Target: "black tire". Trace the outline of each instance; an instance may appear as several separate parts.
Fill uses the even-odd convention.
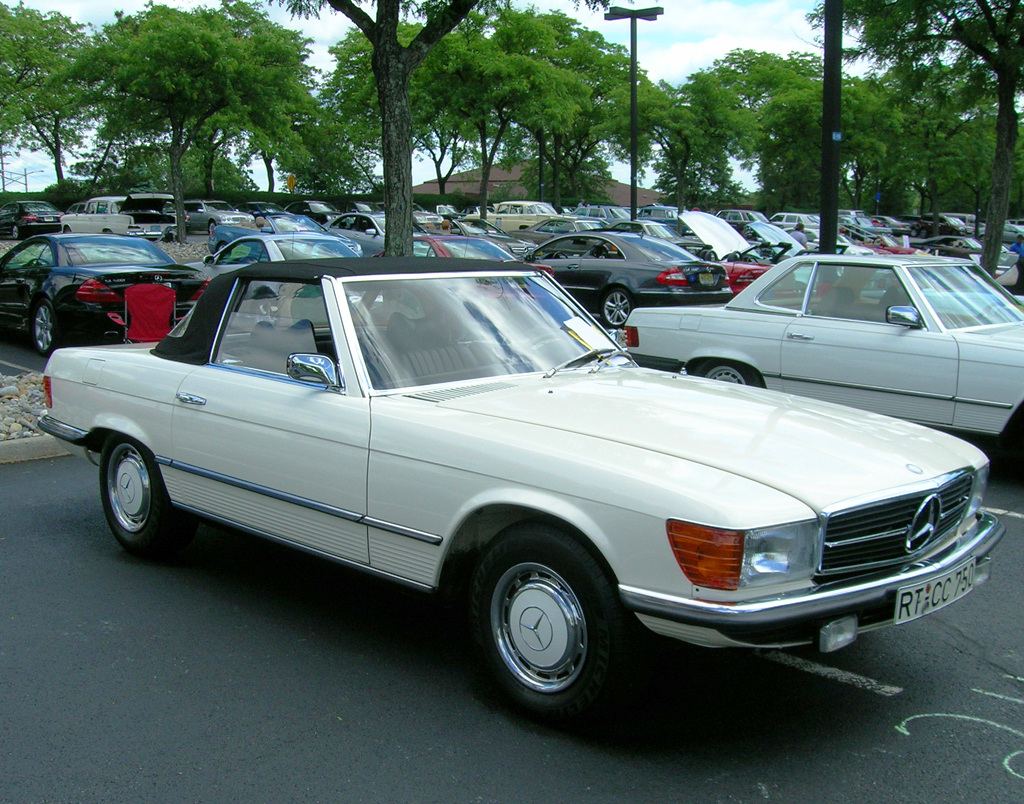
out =
[[[217,253],[222,249],[228,244],[225,242],[218,242],[211,253]]]
[[[606,291],[600,301],[600,313],[602,321],[610,328],[622,328],[629,314],[635,307],[635,302],[631,293],[623,287],[613,287]]]
[[[700,376],[719,381],[762,388],[767,387],[760,373],[751,367],[737,362],[722,360],[710,360],[701,364],[695,373]]]
[[[60,345],[61,332],[56,312],[49,299],[43,298],[35,303],[31,309],[28,322],[28,333],[34,348],[40,355],[47,356]]]
[[[471,584],[470,609],[472,628],[487,665],[503,690],[517,704],[539,718],[564,721],[597,714],[624,702],[642,681],[637,620],[622,607],[614,583],[582,544],[555,527],[537,523],[528,523],[511,527],[485,550],[476,567]]]
[[[192,516],[173,507],[152,454],[136,440],[121,435],[114,435],[107,439],[101,454],[100,469],[100,489],[104,513],[113,535],[127,552],[146,559],[163,560],[170,559],[190,543],[197,529],[197,520]]]

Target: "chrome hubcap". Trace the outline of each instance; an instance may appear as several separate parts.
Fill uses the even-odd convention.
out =
[[[128,444],[120,444],[114,450],[108,465],[107,480],[107,491],[115,519],[121,527],[130,532],[137,532],[144,527],[148,519],[151,502],[151,491],[150,478],[144,460],[137,450]]]
[[[730,383],[745,385],[746,382],[742,375],[734,367],[728,366],[717,366],[705,374],[707,378]]]
[[[503,575],[495,589],[491,606],[491,623],[495,642],[504,663],[520,683],[538,692],[556,693],[570,686],[582,670],[587,650],[587,633],[582,608],[569,585],[553,571],[539,564],[526,563],[514,566]]]
[[[604,306],[604,316],[610,325],[616,326],[620,326],[625,323],[631,309],[629,299],[624,293],[618,292],[613,292],[606,298]]]
[[[45,350],[49,348],[52,342],[53,330],[53,320],[50,308],[46,305],[42,305],[37,308],[33,321],[33,331],[35,342],[41,350]]]

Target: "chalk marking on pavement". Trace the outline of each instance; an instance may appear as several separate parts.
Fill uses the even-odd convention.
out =
[[[990,726],[996,729],[1006,731],[1024,739],[1024,732],[1006,725],[968,715],[956,714],[933,713],[916,715],[908,718],[894,728],[904,736],[910,736],[910,732],[907,726],[910,722],[922,718],[929,718],[933,717],[954,719],[983,724]],[[1018,750],[1004,757],[1002,764],[1005,770],[1016,778],[1024,780],[1024,775],[1014,770],[1011,766],[1012,760],[1016,757],[1022,755],[1024,751]]]
[[[1020,682],[1024,682],[1024,677],[1011,675],[1010,674],[1006,674],[1002,677]]]
[[[996,515],[1020,519],[1024,519],[1024,514],[1014,511],[1003,509],[984,507],[983,510],[989,513]]]
[[[1024,705],[1024,700],[986,691],[980,689],[972,688],[971,691],[977,693],[996,698],[1001,700]]]
[[[902,688],[883,684],[873,679],[850,672],[812,662],[781,651],[774,650],[766,652],[757,652],[761,657],[777,663],[864,689],[886,697],[892,697],[903,692]]]

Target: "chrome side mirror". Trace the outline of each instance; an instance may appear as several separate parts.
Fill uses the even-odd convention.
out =
[[[307,384],[324,386],[327,390],[345,393],[345,384],[336,364],[331,358],[320,354],[294,353],[289,355],[286,365],[286,372],[289,378]]]
[[[903,326],[910,328],[922,328],[923,324],[919,313],[914,307],[908,306],[892,306],[887,309],[886,314],[886,322],[891,324]]]

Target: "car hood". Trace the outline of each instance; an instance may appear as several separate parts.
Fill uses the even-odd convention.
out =
[[[733,252],[743,252],[751,246],[734,227],[723,219],[706,213],[698,212],[681,212],[679,217],[702,241],[713,249],[718,260]]]
[[[790,495],[817,511],[838,502],[908,484],[970,465],[981,465],[986,459],[976,448],[952,436],[892,418],[765,390],[635,368],[606,368],[593,375],[584,371],[563,372],[551,378],[526,378],[513,388],[452,398],[440,403],[441,407],[603,439],[697,463],[743,477]]]

